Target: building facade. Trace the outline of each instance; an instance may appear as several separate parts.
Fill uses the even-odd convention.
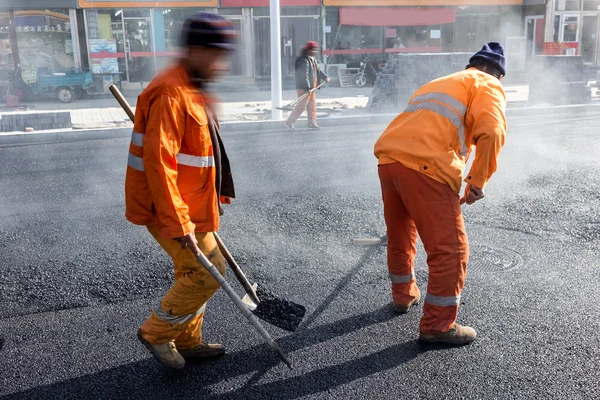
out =
[[[539,53],[552,51],[551,41],[562,47],[575,47],[589,63],[598,64],[600,0],[281,0],[281,35],[282,73],[284,78],[293,76],[293,62],[303,44],[309,40],[318,41],[323,49],[323,63],[354,65],[367,56],[386,58],[398,52],[470,52],[478,50],[484,42],[495,40],[508,44],[509,50],[521,52],[527,60]],[[186,16],[199,11],[214,12],[229,18],[241,33],[240,47],[233,58],[231,76],[248,81],[269,77],[270,71],[269,0],[223,0],[157,1],[125,0],[115,1],[93,0],[30,0],[25,9],[21,0],[3,0],[0,6],[0,67],[12,67],[15,51],[26,81],[34,79],[38,68],[54,69],[81,68],[103,78],[108,83],[115,80],[135,84],[147,82],[178,55],[179,32]]]

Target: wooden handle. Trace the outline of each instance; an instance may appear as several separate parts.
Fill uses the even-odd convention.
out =
[[[243,272],[231,254],[218,234],[214,231],[214,236],[218,246],[221,252],[228,263],[230,267],[233,271],[236,277],[248,295],[257,306],[260,302],[257,296],[255,291]]]
[[[259,333],[267,343],[278,355],[283,362],[292,370],[292,363],[279,346],[274,341],[267,331],[260,323],[251,311],[247,307],[215,267],[201,251],[197,257],[199,261],[204,267],[217,281],[225,291],[235,305],[242,313]]]
[[[133,110],[125,98],[119,90],[115,85],[110,85],[109,89],[113,95],[127,114],[131,121],[134,122],[134,114]]]

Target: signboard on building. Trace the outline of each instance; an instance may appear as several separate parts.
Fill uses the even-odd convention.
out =
[[[116,40],[112,39],[89,39],[89,52],[95,54],[104,54],[109,57],[95,58],[90,59],[92,73],[96,74],[103,73],[119,73],[118,58],[116,58],[117,49],[116,44]],[[109,56],[115,54],[114,58]]]
[[[187,0],[189,1],[173,0],[152,1],[136,0],[106,1],[100,0],[78,0],[79,7],[84,8],[158,8],[181,7],[218,7],[218,0]]]
[[[523,5],[523,0],[441,0],[443,1],[437,0],[323,0],[323,4],[326,6],[358,6],[362,7],[371,6],[459,6],[480,5],[484,6],[507,5]]]

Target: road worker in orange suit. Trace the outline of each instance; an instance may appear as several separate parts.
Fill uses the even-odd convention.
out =
[[[173,67],[164,71],[154,79],[138,98],[125,183],[126,199],[126,218],[134,224],[146,226],[149,232],[174,262],[175,283],[138,331],[138,338],[159,361],[170,368],[184,368],[186,358],[203,358],[223,355],[225,350],[222,345],[205,343],[202,339],[201,331],[206,304],[219,288],[219,284],[199,262],[196,256],[203,252],[221,274],[225,275],[225,261],[216,243],[213,232],[217,231],[222,210],[221,203],[229,203],[234,196],[233,183],[229,163],[221,138],[217,118],[211,107],[212,101],[205,88],[207,82],[213,81],[228,69],[228,56],[234,48],[237,36],[233,26],[228,20],[213,14],[200,13],[186,19],[182,31],[182,40],[185,52],[181,60]]]
[[[406,313],[422,299],[414,274],[417,234],[421,237],[427,256],[429,277],[419,337],[422,341],[456,344],[468,344],[476,338],[476,331],[470,327],[458,325],[456,321],[462,289],[465,281],[469,250],[461,209],[460,191],[463,179],[467,183],[463,199],[468,205],[484,198],[484,188],[497,168],[497,158],[505,142],[506,124],[505,112],[506,102],[505,93],[500,81],[505,75],[505,59],[502,44],[490,42],[471,58],[466,70],[435,80],[421,87],[412,97],[407,108],[391,123],[375,144],[375,154],[379,161],[379,172],[388,238],[388,252],[387,259],[394,305],[397,312]],[[476,155],[469,173],[464,175],[467,159],[475,146]]]

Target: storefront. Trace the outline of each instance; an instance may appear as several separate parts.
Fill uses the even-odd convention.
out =
[[[324,0],[326,15],[326,54],[329,58],[328,63],[354,63],[369,54],[384,57],[390,54],[402,52],[442,52],[477,51],[484,42],[492,40],[504,41],[505,37],[515,31],[521,32],[523,0],[491,0],[487,1],[469,0],[446,1],[430,0],[413,1],[407,0]]]
[[[16,63],[20,66],[22,78],[26,82],[32,82],[36,80],[38,71],[48,71],[59,72],[75,68],[75,55],[78,50],[77,45],[73,43],[71,19],[73,15],[68,9],[43,8],[27,10],[19,9],[0,10],[0,69],[13,71]],[[14,29],[14,42],[11,41],[11,29]],[[14,52],[17,52],[15,61]]]
[[[140,2],[134,1],[106,2],[79,0],[78,5],[84,9],[84,16],[89,65],[93,74],[104,78],[105,86],[115,81],[134,83],[140,87],[151,80],[159,71],[169,65],[179,54],[179,33],[186,17],[191,14],[201,11],[215,11],[217,0],[186,2],[165,1],[161,2]]]
[[[526,39],[526,57],[527,61],[531,60],[535,55],[539,55],[543,53],[543,49],[545,25],[546,4],[546,0],[524,0],[524,35]]]
[[[545,18],[553,23],[545,25],[544,48],[544,54],[577,54],[582,56],[587,65],[600,65],[600,45],[598,38],[600,31],[600,0],[548,0]]]
[[[405,7],[326,7],[326,19],[327,31],[332,30],[326,36],[326,48],[324,54],[329,57],[328,64],[352,64],[369,55],[384,56],[390,54],[402,52],[441,52],[443,32],[456,20],[456,10],[452,8],[431,7],[427,8]]]
[[[270,33],[269,0],[221,0],[221,6],[219,13],[225,15],[234,22],[239,17],[241,32],[246,32],[246,40],[249,34],[251,38],[242,46],[241,57],[251,63],[255,77],[270,77],[270,50],[271,42]],[[310,40],[319,42],[321,27],[321,0],[281,0],[281,34],[282,74],[284,78],[294,75],[294,60],[298,55],[303,44]],[[253,76],[246,72],[245,76]]]

